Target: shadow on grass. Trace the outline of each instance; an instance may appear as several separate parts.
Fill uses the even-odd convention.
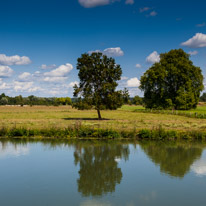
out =
[[[100,119],[96,118],[62,118],[65,120],[90,120],[101,121],[110,120],[114,120],[112,119],[108,119],[104,118]]]

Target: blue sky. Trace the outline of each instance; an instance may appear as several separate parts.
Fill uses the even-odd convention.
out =
[[[72,97],[73,90],[72,86],[78,82],[78,78],[76,68],[76,60],[82,53],[99,50],[106,54],[115,58],[117,63],[121,65],[123,72],[123,77],[119,84],[119,88],[127,87],[129,89],[131,96],[138,95],[142,95],[138,88],[140,77],[153,63],[159,61],[159,54],[174,49],[182,48],[187,52],[192,53],[191,58],[195,65],[201,67],[204,77],[206,74],[206,1],[202,0],[166,0],[56,0],[8,0],[1,2],[0,21],[0,93],[4,92],[8,95],[13,96],[20,95],[27,96],[32,94],[38,96],[68,96]]]

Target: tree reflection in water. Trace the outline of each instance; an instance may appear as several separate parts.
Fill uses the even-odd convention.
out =
[[[163,173],[169,174],[170,176],[175,177],[183,178],[190,170],[191,165],[195,162],[194,161],[200,158],[202,153],[203,148],[197,145],[193,146],[193,145],[185,143],[183,144],[169,144],[158,142],[144,142],[139,144],[141,147],[151,160],[156,164],[160,165],[160,171]]]
[[[77,181],[78,187],[78,191],[84,196],[100,196],[107,193],[115,191],[116,184],[120,184],[123,175],[122,174],[121,168],[118,167],[118,161],[121,159],[127,160],[129,156],[129,149],[128,145],[118,144],[114,145],[104,144],[102,145],[78,146],[76,144],[74,155],[75,163],[80,165],[79,175],[79,179]]]

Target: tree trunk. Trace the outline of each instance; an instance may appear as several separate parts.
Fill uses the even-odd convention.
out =
[[[98,119],[101,120],[102,118],[100,112],[100,110],[97,110],[98,115]]]

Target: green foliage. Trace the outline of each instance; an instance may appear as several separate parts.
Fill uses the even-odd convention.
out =
[[[142,98],[137,95],[136,97],[135,95],[135,97],[131,99],[131,104],[138,105],[142,105],[143,103],[143,98]]]
[[[56,98],[55,101],[58,105],[71,105],[72,103],[72,102],[71,98],[67,97],[62,97],[60,98]]]
[[[116,91],[116,87],[118,86],[117,81],[121,79],[122,71],[120,65],[116,65],[114,58],[109,58],[101,53],[94,53],[90,54],[84,54],[78,59],[77,68],[79,71],[78,75],[80,80],[79,86],[75,85],[74,88],[74,97],[79,97],[79,101],[73,105],[75,108],[82,109],[89,108],[89,106],[93,106],[98,112],[99,119],[101,119],[100,110],[108,109],[115,110],[123,105],[126,101],[127,103],[129,95],[127,90],[121,91]]]
[[[206,93],[203,93],[201,97],[200,98],[201,103],[202,102],[206,102]]]
[[[3,105],[7,105],[8,103],[8,98],[6,97],[2,97],[0,101],[0,104]]]
[[[140,89],[144,91],[144,101],[146,108],[173,108],[177,109],[186,110],[191,109],[196,107],[199,101],[200,93],[204,88],[203,83],[203,76],[199,67],[194,66],[192,61],[188,58],[191,57],[181,49],[177,50],[171,50],[170,52],[161,54],[160,57],[160,62],[155,64],[148,70],[145,73],[141,78],[140,83],[141,81]]]

